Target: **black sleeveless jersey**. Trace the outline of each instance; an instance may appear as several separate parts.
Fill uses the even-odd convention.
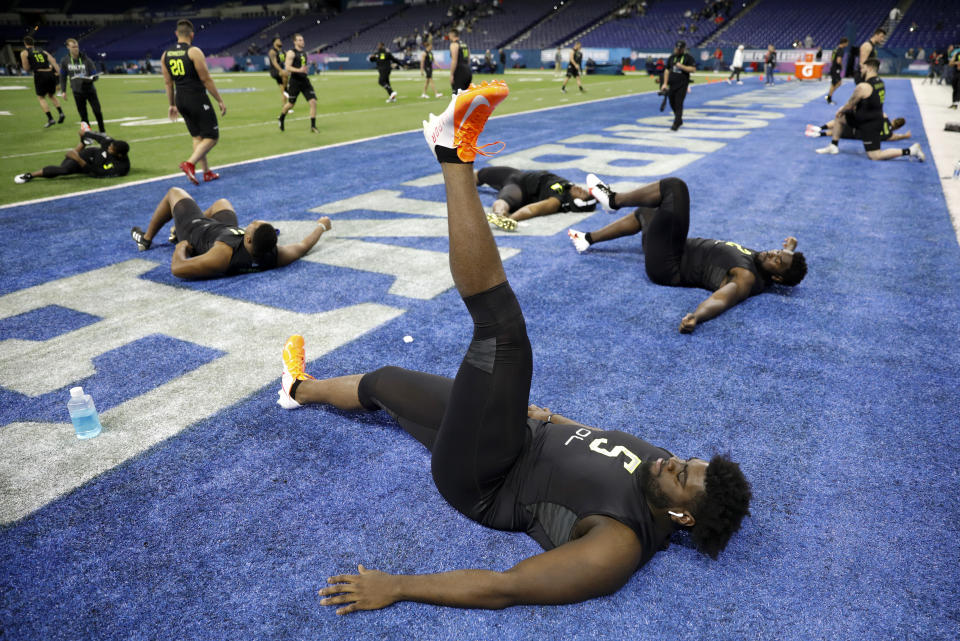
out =
[[[293,68],[300,68],[306,66],[308,59],[306,51],[298,51],[294,49],[293,52],[293,56],[291,64]],[[291,76],[302,78],[307,78],[307,74],[304,72],[291,72]]]
[[[885,99],[885,87],[884,82],[878,75],[868,80],[862,81],[871,85],[873,90],[870,96],[857,104],[855,115],[858,127],[862,126],[866,123],[877,122],[882,122],[884,117],[883,106]]]
[[[31,47],[27,47],[26,50],[29,63],[32,71],[49,72],[53,70],[52,61],[45,51]]]
[[[459,43],[458,57],[456,66],[457,66],[456,72],[471,72],[469,48],[462,40]]]
[[[846,47],[841,47],[835,49],[832,54],[831,59],[831,71],[837,70],[838,71],[842,69],[842,61],[843,57]]]
[[[434,57],[432,51],[430,52],[424,52],[424,71],[432,71],[433,67],[433,63]]]
[[[755,295],[763,291],[767,283],[754,263],[757,253],[734,242],[699,238],[688,238],[685,247],[680,266],[681,286],[702,288],[711,291],[716,291],[722,286],[730,270],[737,267],[746,269],[755,275],[755,282],[749,295]]]
[[[573,52],[573,60],[576,64],[579,69],[581,66],[582,57],[583,55],[581,50],[578,50]]]
[[[199,77],[194,64],[188,55],[188,51],[192,45],[187,43],[178,42],[175,46],[164,51],[164,63],[174,82],[178,93],[184,92],[194,94],[205,93],[205,88]]]
[[[243,243],[244,235],[244,229],[223,223],[211,218],[199,217],[191,220],[188,229],[182,230],[178,227],[177,232],[180,239],[188,240],[194,249],[194,254],[199,255],[205,253],[211,249],[216,242],[225,242],[233,251],[227,273],[233,273],[264,270],[274,268],[277,260],[277,253],[275,249],[258,263],[247,250]]]
[[[624,523],[634,531],[643,547],[643,563],[666,546],[667,537],[658,532],[642,488],[640,469],[642,464],[672,456],[669,452],[624,432],[593,430],[572,425],[547,424],[530,420],[531,438],[529,447],[516,464],[507,481],[507,491],[515,492],[514,508],[518,522],[525,526],[526,532],[545,549],[551,549],[569,541],[574,524],[579,520],[592,515],[603,515]]]

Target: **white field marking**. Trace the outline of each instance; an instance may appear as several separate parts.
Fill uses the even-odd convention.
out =
[[[930,146],[926,160],[935,164],[940,180],[948,210],[958,243],[960,243],[960,180],[952,180],[953,165],[960,160],[960,153],[957,140],[960,134],[945,131],[944,127],[948,121],[959,121],[958,111],[947,109],[951,98],[949,86],[923,84],[921,80],[912,80],[911,84],[919,107],[926,136]]]
[[[325,145],[253,159],[218,166],[218,171],[232,167],[293,156],[358,143],[366,142],[421,131],[420,127],[413,129],[397,132]],[[180,172],[152,178],[129,182],[118,185],[103,187],[61,195],[16,202],[0,206],[0,210],[8,208],[36,204],[114,190],[171,179],[180,176]],[[556,105],[496,116],[489,120],[494,120],[558,109],[563,109],[586,104],[594,104],[630,98],[640,95],[656,93],[652,91],[640,92],[562,105]],[[132,143],[184,136],[185,134],[165,135],[127,141]],[[234,127],[221,127],[221,131],[253,126],[262,126],[266,123],[255,123]],[[348,113],[357,113],[361,111],[379,111],[382,107],[363,110],[355,110]],[[0,159],[6,159],[20,156],[5,156]],[[348,112],[341,112],[330,116],[341,115]],[[276,121],[272,120],[265,124],[275,124]],[[55,150],[47,153],[55,153],[63,150]],[[293,120],[307,120],[306,117]]]

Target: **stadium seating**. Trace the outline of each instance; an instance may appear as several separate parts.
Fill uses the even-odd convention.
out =
[[[857,44],[864,41],[883,23],[892,7],[892,3],[881,3],[874,0],[848,0],[844,2],[833,0],[806,0],[799,2],[792,0],[763,0],[708,43],[729,47],[744,44],[755,47],[762,47],[771,44],[780,49],[788,48],[795,42],[804,40],[807,35],[812,36],[815,46],[832,47],[844,36],[852,37]]]
[[[903,16],[898,27],[891,36],[886,46],[900,48],[923,47],[929,50],[936,48],[943,48],[951,44],[960,44],[960,2],[944,2],[940,0],[914,0]],[[916,22],[917,28],[911,32],[909,27]]]
[[[587,27],[610,14],[616,9],[623,4],[623,0],[576,0],[568,2],[551,16],[531,29],[529,35],[524,38],[516,45],[523,48],[546,48],[556,46],[579,33]]]
[[[702,42],[722,26],[709,17],[698,20],[683,16],[686,12],[697,5],[689,0],[662,0],[651,4],[644,16],[636,15],[624,19],[616,18],[604,23],[580,38],[584,46],[603,47],[627,47],[643,49],[669,48],[679,39],[684,39],[691,48]],[[730,11],[731,18],[743,7],[741,2],[736,4]],[[681,34],[680,30],[681,26],[688,27]],[[695,26],[693,32],[689,31],[691,25]]]

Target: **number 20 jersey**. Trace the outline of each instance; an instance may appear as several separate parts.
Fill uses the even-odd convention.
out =
[[[176,86],[177,94],[204,94],[205,90],[194,65],[187,53],[192,45],[187,43],[178,42],[175,46],[165,51],[164,56],[164,63]]]
[[[529,448],[515,467],[506,485],[515,487],[517,517],[527,523],[526,532],[547,550],[569,541],[573,526],[580,519],[593,515],[607,516],[625,524],[635,532],[643,547],[642,565],[658,551],[666,546],[667,540],[658,533],[641,486],[640,467],[643,463],[672,456],[669,452],[624,432],[592,430],[572,425],[541,424],[531,420],[532,438]]]

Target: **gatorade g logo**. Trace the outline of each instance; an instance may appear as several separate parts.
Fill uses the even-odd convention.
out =
[[[558,194],[562,194],[564,191],[564,185],[558,182],[551,185],[550,189]]]
[[[737,243],[729,241],[724,243],[729,246],[734,247],[742,253],[748,256],[752,255],[753,252],[749,250],[744,248]]]

